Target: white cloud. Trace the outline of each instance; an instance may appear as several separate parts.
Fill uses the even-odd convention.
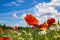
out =
[[[17,18],[18,17],[15,12],[13,15],[13,17]]]
[[[20,26],[25,27],[27,26],[27,22],[26,24],[25,20],[22,20],[19,22]]]
[[[33,15],[38,19],[39,23],[40,24],[46,21],[47,21],[48,18],[51,17],[55,18],[57,21],[59,17],[58,18],[58,14],[60,16],[59,12],[55,9],[56,6],[59,7],[58,5],[54,5],[58,3],[60,4],[60,1],[58,0],[53,0],[49,3],[43,3],[45,2],[37,4],[34,8],[33,6],[34,11]]]
[[[60,7],[60,0],[52,0],[51,2],[46,5],[52,6],[56,6]]]
[[[21,17],[23,20],[26,15],[26,13],[25,13],[24,14],[23,13]]]
[[[19,25],[21,24],[17,23],[13,26],[21,26]]]
[[[15,5],[17,6],[20,5],[15,2],[11,2],[12,5]]]

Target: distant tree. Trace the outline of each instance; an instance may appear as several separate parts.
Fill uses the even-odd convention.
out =
[[[6,29],[7,27],[5,23],[3,26],[3,29]]]
[[[2,24],[0,24],[0,27],[2,27]]]

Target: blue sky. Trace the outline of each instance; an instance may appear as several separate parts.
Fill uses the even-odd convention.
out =
[[[40,3],[45,2],[47,2],[45,3],[52,1],[50,0],[19,0],[21,2],[18,2],[18,0],[4,0],[0,0],[0,13],[10,12],[13,11],[22,10],[30,8],[34,6],[40,2]]]
[[[35,9],[34,9],[36,5],[40,4],[39,3],[44,3],[42,2],[47,3],[49,3],[53,0],[0,0],[0,24],[15,25],[21,25],[19,26],[24,25],[23,22],[24,24],[23,20],[24,22],[23,17],[23,15],[27,13],[29,13],[33,14],[35,11]],[[59,10],[60,7],[55,7],[56,9],[56,10],[60,11],[60,8]],[[42,5],[43,5],[44,4],[42,4]]]

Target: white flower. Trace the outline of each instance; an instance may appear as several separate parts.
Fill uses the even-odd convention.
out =
[[[60,29],[60,26],[57,27]]]
[[[20,33],[18,33],[18,35],[23,35]]]
[[[33,40],[32,36],[31,39],[32,40]]]
[[[17,33],[17,31],[12,31],[15,33]]]
[[[56,26],[51,26],[53,27],[50,27],[51,32],[52,30],[59,31],[59,29],[60,27]]]
[[[46,30],[42,31],[41,31],[37,34],[45,35],[46,34]]]
[[[31,33],[27,34],[31,36],[32,34]]]
[[[54,29],[58,30],[56,29],[60,29],[60,27],[58,23],[56,21],[55,24],[54,22],[52,26],[54,27]]]
[[[26,35],[33,36],[31,35],[33,34],[29,33],[24,34]]]
[[[24,34],[25,33],[27,32],[23,30]]]
[[[17,39],[19,40],[25,40],[21,37],[19,38]]]
[[[57,36],[54,36],[54,38],[57,38]]]
[[[51,31],[56,29],[56,27],[50,27],[50,29]]]

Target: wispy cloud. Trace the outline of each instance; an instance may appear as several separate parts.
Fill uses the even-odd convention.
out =
[[[0,22],[10,22],[7,20],[0,20]]]
[[[14,12],[9,12],[5,13],[1,13],[0,16],[5,16],[10,15]]]
[[[23,0],[17,0],[18,3],[23,3],[25,1]]]
[[[35,4],[39,2],[35,0],[33,0],[33,4]]]
[[[58,6],[59,8],[60,4],[60,0],[52,0],[49,4],[49,5],[54,6]]]
[[[15,0],[17,1],[13,1],[6,4],[2,4],[2,6],[20,6],[22,2],[23,4],[24,0]]]
[[[12,16],[16,18],[18,17],[15,12]]]
[[[4,6],[15,6],[13,5],[17,6],[20,4],[18,4],[14,1],[6,4],[1,5]]]

